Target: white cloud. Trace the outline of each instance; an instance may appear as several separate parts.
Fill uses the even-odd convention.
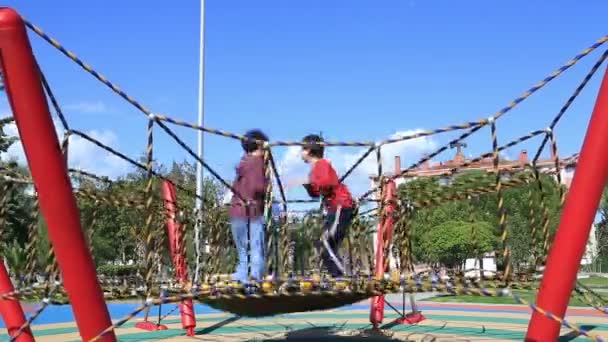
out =
[[[107,107],[104,102],[98,101],[83,101],[66,105],[63,107],[67,110],[82,113],[92,114],[103,113],[107,111]]]
[[[400,156],[404,168],[421,159],[424,154],[435,150],[438,146],[437,142],[431,137],[422,137],[398,142],[382,146],[381,152],[384,173],[394,171],[394,156]],[[370,176],[377,174],[376,152],[367,156],[362,162],[345,181],[355,197],[367,191],[370,186]],[[300,147],[294,146],[286,149],[278,166],[283,180],[298,179],[306,176],[308,172],[308,167],[300,158]],[[367,148],[339,147],[327,147],[326,156],[341,176],[366,152]],[[421,129],[396,132],[391,135],[390,139],[412,135],[423,130]]]
[[[69,167],[79,169],[94,173],[101,176],[107,176],[111,178],[115,178],[126,173],[129,169],[129,164],[121,159],[105,151],[86,140],[78,136],[71,136],[69,141],[68,154]],[[92,130],[84,133],[108,146],[119,149],[118,137],[112,132],[108,130],[100,131]],[[17,142],[7,150],[8,157],[16,160],[21,164],[26,164],[26,159],[22,144]],[[13,123],[5,126],[5,133],[10,136],[18,136],[17,126]],[[58,124],[55,122],[56,131],[60,142],[63,138],[63,133],[57,130]]]
[[[277,166],[281,175],[287,179],[295,177],[302,177],[306,172],[307,167],[300,157],[301,146],[289,146],[284,153],[283,157]]]

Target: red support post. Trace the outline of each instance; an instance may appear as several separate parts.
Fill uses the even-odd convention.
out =
[[[608,175],[608,135],[605,130],[608,125],[608,72],[606,72],[603,79],[580,154],[576,171],[562,211],[560,223],[548,257],[539,293],[537,299],[537,306],[559,317],[564,317],[580,266],[580,262],[585,251],[591,229]],[[534,342],[556,341],[559,337],[560,323],[534,311],[530,322],[525,341]]]
[[[188,282],[188,273],[186,261],[185,249],[183,245],[184,241],[182,235],[180,224],[175,218],[177,214],[177,201],[176,192],[174,184],[169,181],[163,181],[162,186],[162,192],[165,210],[170,249],[175,268],[175,275],[178,281],[184,284]],[[180,310],[182,323],[182,327],[186,330],[188,336],[194,336],[194,329],[196,325],[195,313],[192,299],[188,299],[180,302]]]
[[[112,325],[97,276],[95,267],[81,227],[79,213],[72,190],[71,184],[42,86],[39,73],[28,38],[23,20],[14,10],[7,8],[0,8],[0,51],[5,87],[25,152],[35,187],[38,194],[41,212],[46,222],[49,236],[63,277],[64,283],[82,339],[87,341],[93,338]],[[114,332],[110,331],[102,337],[100,341],[117,341]]]
[[[18,298],[11,299],[10,297],[6,299],[0,299],[0,313],[5,324],[9,336],[13,337],[20,327],[26,323],[26,319],[22,308]],[[4,264],[4,260],[0,257],[0,295],[4,295],[13,292],[14,290],[11,280]],[[18,342],[34,342],[35,340],[29,327],[27,327],[15,341]]]
[[[376,245],[375,268],[375,278],[381,281],[384,277],[385,271],[384,246],[387,241],[391,242],[393,226],[393,215],[396,205],[396,183],[392,180],[387,180],[383,186],[382,211],[379,220]],[[384,316],[384,312],[385,300],[384,296],[371,297],[370,321],[375,329],[382,323]]]

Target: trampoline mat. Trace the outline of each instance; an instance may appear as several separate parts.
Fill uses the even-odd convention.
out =
[[[363,292],[342,292],[340,293],[313,293],[303,294],[263,296],[233,297],[208,297],[200,300],[201,302],[215,309],[246,317],[261,317],[281,314],[331,309],[353,304],[374,296],[374,294]]]

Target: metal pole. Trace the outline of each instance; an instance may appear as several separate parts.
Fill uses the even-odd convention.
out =
[[[38,195],[41,213],[45,220],[49,239],[52,245],[80,334],[79,338],[86,341],[93,339],[112,324],[98,279],[94,263],[82,229],[79,212],[57,136],[41,82],[40,75],[31,47],[23,20],[14,10],[7,8],[0,8],[0,49],[7,94],[27,159],[32,179]],[[97,341],[104,342],[113,342],[117,340],[114,331],[110,330]]]
[[[201,232],[202,216],[203,202],[201,199],[203,196],[203,170],[202,163],[197,163],[196,176],[196,194],[197,196],[195,205],[197,218],[195,228],[195,248],[196,256],[194,278],[195,283],[199,283],[199,278],[201,259]],[[205,35],[204,26],[205,13],[204,15],[205,5],[205,0],[201,0],[200,11],[200,40],[199,44],[200,48],[199,53],[199,71],[198,118],[198,125],[203,127],[204,109],[204,39]],[[201,160],[203,159],[203,131],[198,130],[198,155]]]
[[[8,336],[14,337],[19,328],[27,322],[21,305],[18,298],[12,299],[7,298],[7,299],[0,301],[0,315],[4,321],[7,330]],[[0,290],[2,294],[10,293],[14,291],[14,289],[6,266],[6,260],[0,259]],[[18,342],[34,342],[35,340],[29,326],[14,340]]]
[[[582,147],[578,164],[562,212],[559,226],[547,260],[536,305],[555,316],[564,317],[586,247],[591,229],[608,175],[608,155],[606,151],[608,140],[605,129],[608,125],[608,72],[606,72],[600,88]],[[534,312],[530,321],[525,341],[533,342],[556,341],[559,337],[560,323],[550,317]]]

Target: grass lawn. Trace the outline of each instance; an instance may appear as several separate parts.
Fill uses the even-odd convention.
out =
[[[608,288],[608,278],[600,277],[588,277],[590,278],[585,278],[579,279],[579,283],[580,282],[585,285],[596,288]]]
[[[445,296],[438,296],[426,299],[425,301],[435,302],[456,303],[469,303],[492,304],[518,304],[512,297],[488,297],[468,295],[461,295],[455,296],[451,295]],[[585,278],[579,279],[580,282],[585,285],[595,289],[608,289],[608,278],[596,277]],[[523,299],[531,303],[535,302],[536,296],[536,291],[524,290],[515,290],[514,293]],[[588,305],[576,296],[572,296],[569,303],[570,306],[580,306],[587,307]]]
[[[469,303],[492,304],[519,304],[511,297],[489,297],[466,295],[460,296],[439,296],[426,299],[424,301],[451,303]],[[534,302],[536,297],[536,292],[532,291],[512,291],[518,296],[530,303]],[[571,297],[569,304],[571,306],[589,306],[577,298]]]

